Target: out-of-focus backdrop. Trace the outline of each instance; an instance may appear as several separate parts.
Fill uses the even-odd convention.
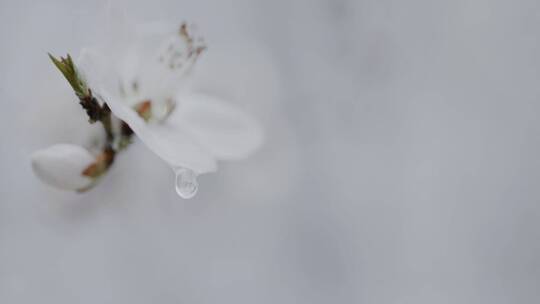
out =
[[[469,0],[441,1],[348,0],[126,1],[125,13],[137,21],[194,21],[208,41],[208,59],[225,54],[219,50],[235,50],[237,55],[224,59],[238,65],[215,76],[215,88],[258,117],[266,128],[266,145],[247,161],[223,163],[217,173],[201,176],[199,196],[186,202],[174,193],[172,170],[138,141],[122,155],[102,184],[84,195],[62,192],[42,184],[32,173],[28,158],[34,150],[59,142],[86,143],[90,132],[86,119],[68,87],[45,54],[77,53],[90,39],[107,1],[46,1],[0,0],[0,303],[415,303],[540,303],[540,1]],[[227,93],[233,86],[242,90]]]

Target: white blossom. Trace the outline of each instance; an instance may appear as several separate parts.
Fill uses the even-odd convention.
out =
[[[115,116],[125,121],[145,145],[169,164],[173,169],[186,168],[192,170],[197,174],[216,171],[218,160],[235,160],[244,158],[257,149],[262,143],[262,131],[256,120],[240,109],[235,107],[216,96],[212,96],[191,90],[192,74],[196,72],[194,64],[204,47],[200,39],[187,35],[187,27],[171,27],[164,31],[164,26],[143,26],[136,30],[129,26],[116,38],[107,40],[116,42],[109,45],[101,45],[83,49],[77,65],[96,96],[108,104]],[[135,110],[136,105],[149,100],[152,105],[152,118],[146,121]]]

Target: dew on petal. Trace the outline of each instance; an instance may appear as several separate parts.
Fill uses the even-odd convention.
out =
[[[194,197],[198,190],[197,174],[193,171],[189,169],[180,167],[174,170],[176,175],[175,186],[177,194],[181,197],[185,199],[189,199]]]

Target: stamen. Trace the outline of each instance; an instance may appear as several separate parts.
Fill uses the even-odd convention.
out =
[[[179,35],[172,38],[172,40],[168,45],[166,49],[158,58],[159,62],[164,63],[168,66],[169,69],[174,70],[185,68],[194,64],[202,53],[206,48],[203,37],[196,37],[190,32],[194,26],[189,26],[185,23],[182,23],[179,29]]]
[[[161,122],[165,121],[171,114],[175,109],[176,107],[176,102],[171,98],[170,98],[166,100],[165,105],[165,112],[163,116],[160,119]]]
[[[154,122],[161,123],[165,121],[171,114],[175,110],[176,106],[176,102],[171,98],[167,98],[164,103],[157,104],[157,107],[154,107],[153,103],[150,99],[137,103],[133,108],[141,118],[147,122]]]
[[[151,100],[145,100],[135,105],[135,110],[144,121],[148,122],[152,116],[152,104]]]
[[[139,85],[137,81],[133,81],[132,84],[132,90],[135,92],[137,92],[139,87]]]

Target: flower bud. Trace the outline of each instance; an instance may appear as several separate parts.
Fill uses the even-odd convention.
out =
[[[65,190],[82,190],[92,185],[93,179],[82,174],[85,170],[96,161],[95,157],[86,149],[80,146],[71,144],[57,144],[47,148],[34,152],[31,158],[32,167],[34,172],[44,183],[57,188]]]

